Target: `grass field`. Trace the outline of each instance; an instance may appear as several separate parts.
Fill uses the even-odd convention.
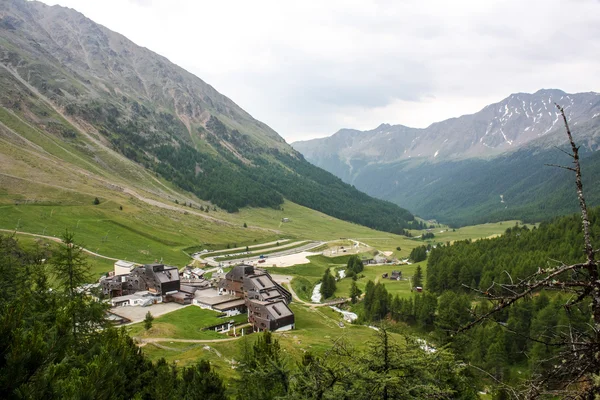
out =
[[[89,268],[88,272],[94,280],[95,280],[108,271],[112,270],[114,267],[114,261],[94,256],[87,255],[86,261]],[[59,244],[53,241],[47,239],[34,237],[27,235],[17,234],[16,238],[21,246],[25,249],[29,250],[33,250],[37,248],[42,249],[55,249]],[[50,266],[49,269],[51,271]]]
[[[513,220],[511,221],[507,221],[470,226],[454,229],[443,227],[434,229],[430,232],[434,233],[435,237],[425,242],[442,243],[451,242],[461,240],[470,239],[474,240],[491,237],[504,233],[508,227],[512,227],[519,221]]]
[[[367,265],[359,276],[362,277],[356,280],[358,288],[364,292],[367,282],[370,280],[374,282],[380,282],[384,284],[388,292],[394,296],[397,295],[402,298],[408,298],[412,295],[410,282],[408,278],[413,276],[417,265],[421,265],[424,279],[426,275],[427,262],[423,261],[419,263],[408,265]],[[352,280],[348,277],[337,282],[336,288],[335,297],[349,297],[350,288]],[[392,270],[401,271],[404,279],[399,281],[382,278],[382,274],[387,273],[391,275]]]
[[[280,268],[269,268],[268,271],[275,274],[290,275],[294,277],[291,283],[293,288],[296,293],[302,300],[311,302],[310,299],[314,285],[321,279],[324,273],[327,268],[336,268],[346,266],[349,256],[344,256],[331,258],[320,255],[307,257],[311,262],[307,264],[302,264],[290,267]]]
[[[309,257],[310,263],[284,268],[270,268],[269,273],[291,275],[295,278],[292,281],[292,287],[296,293],[302,300],[311,302],[310,299],[314,285],[321,279],[324,273],[327,268],[336,269],[344,269],[347,263],[349,256],[344,256],[332,258],[321,256],[314,256]],[[424,261],[417,264],[405,265],[366,265],[357,282],[357,286],[364,292],[366,285],[369,280],[376,282],[380,281],[385,284],[387,291],[393,295],[397,294],[401,297],[410,297],[412,292],[408,278],[413,275],[417,265],[421,265],[424,277],[426,273],[427,262]],[[334,297],[348,297],[352,280],[348,277],[337,282],[336,289]],[[401,271],[405,280],[395,281],[381,278],[382,274],[386,273],[390,274],[394,270]]]
[[[327,307],[314,309],[293,303],[290,306],[296,317],[296,329],[291,331],[275,333],[283,350],[290,358],[290,362],[297,360],[307,351],[320,355],[332,347],[336,340],[345,340],[357,349],[366,349],[375,332],[366,326],[344,323],[343,328],[338,324],[343,320],[340,314]],[[168,346],[169,350],[150,345],[144,346],[144,352],[153,360],[163,357],[170,362],[177,361],[177,365],[186,365],[194,362],[202,358],[210,360],[217,369],[229,375],[235,372],[231,371],[230,360],[234,359],[239,361],[244,340],[254,341],[257,335],[249,335],[239,340],[217,343],[208,343],[209,347],[219,352],[220,356],[214,352],[204,348],[204,344],[196,345],[185,343],[179,343],[159,342],[164,348]]]
[[[151,338],[155,337],[166,338],[189,339],[223,339],[228,336],[212,331],[205,331],[201,329],[231,320],[238,322],[246,322],[248,317],[244,314],[225,319],[218,318],[219,313],[209,310],[202,309],[196,306],[189,306],[156,318],[151,329],[145,330],[143,322],[131,325],[126,328],[131,336],[145,338]],[[151,312],[151,306],[148,310]]]
[[[154,209],[133,199],[123,205],[123,210],[118,209],[121,204],[111,201],[106,201],[97,206],[92,205],[91,200],[89,205],[20,205],[8,204],[0,205],[0,228],[17,229],[21,231],[58,237],[68,229],[75,233],[75,240],[90,250],[106,256],[144,263],[162,260],[166,263],[182,266],[190,262],[190,256],[183,251],[187,247],[206,241],[216,239],[232,243],[241,238],[256,240],[259,242],[268,241],[274,237],[271,232],[260,230],[246,229],[212,223],[202,218],[167,210]]]

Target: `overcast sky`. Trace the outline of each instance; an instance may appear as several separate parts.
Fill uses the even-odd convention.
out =
[[[58,4],[76,9],[95,21],[164,56],[206,81],[254,116],[272,127],[289,142],[330,135],[342,128],[371,129],[384,122],[422,128],[444,119],[474,112],[515,92],[534,92],[542,88],[558,88],[569,92],[600,91],[600,0],[562,0],[474,1],[385,0],[372,2],[353,0],[303,0],[299,1],[225,0],[43,0],[48,4]]]

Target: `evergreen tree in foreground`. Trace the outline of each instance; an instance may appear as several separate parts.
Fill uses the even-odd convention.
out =
[[[81,289],[81,284],[86,282],[87,267],[79,246],[75,244],[73,235],[67,232],[63,237],[63,242],[54,252],[47,268],[38,261],[49,256],[38,251],[24,251],[13,237],[0,236],[0,347],[0,397],[10,399],[165,399],[200,398],[215,400],[226,399],[222,380],[205,361],[182,370],[181,376],[163,360],[154,365],[125,331],[106,325],[104,321],[105,304],[96,301]],[[52,281],[48,278],[48,272],[57,277]],[[53,289],[48,282],[55,282]]]

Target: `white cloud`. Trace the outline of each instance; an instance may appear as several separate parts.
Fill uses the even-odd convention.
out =
[[[289,141],[328,135],[343,127],[367,129],[385,122],[421,127],[445,118],[475,112],[492,101],[498,101],[514,92],[534,92],[541,88],[559,88],[569,92],[600,90],[600,2],[594,0],[466,1],[381,0],[374,2],[349,0],[287,2],[277,1],[234,1],[132,0],[125,2],[114,0],[56,0],[55,3],[74,8],[96,21],[161,54],[200,77],[231,98],[254,116],[270,125]]]

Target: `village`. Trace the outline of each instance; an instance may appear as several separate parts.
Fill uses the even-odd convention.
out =
[[[116,324],[129,324],[141,322],[148,313],[155,317],[175,311],[183,307],[193,306],[214,312],[221,322],[202,328],[232,336],[263,331],[281,332],[295,329],[295,315],[289,306],[293,298],[302,303],[306,303],[298,298],[289,285],[291,277],[270,274],[266,269],[278,266],[283,268],[308,263],[311,255],[320,254],[332,257],[348,252],[357,254],[365,249],[357,242],[350,246],[332,246],[319,253],[306,251],[324,244],[319,242],[305,242],[288,244],[281,240],[284,244],[274,254],[264,255],[247,248],[242,253],[237,249],[229,249],[225,255],[216,252],[210,253],[206,251],[195,253],[191,264],[182,268],[156,263],[142,265],[121,260],[115,262],[113,271],[101,277],[97,286],[101,289],[102,295],[110,304],[109,318]],[[362,260],[365,265],[397,265],[406,264],[408,260],[391,260],[384,254],[368,257],[363,254]],[[347,321],[354,322],[356,315],[336,307],[350,300],[342,297],[327,303]],[[404,279],[401,271],[393,270],[382,274],[380,278],[398,281]],[[253,257],[226,261],[218,261],[228,256],[248,257],[250,253]],[[413,289],[420,292],[421,287]],[[288,251],[285,247],[294,247]]]
[[[288,305],[292,299],[291,293],[272,279],[268,272],[250,265],[238,264],[225,274],[220,268],[209,279],[205,279],[203,269],[186,267],[181,272],[175,267],[162,264],[148,264],[140,266],[122,260],[115,262],[114,269],[108,276],[101,278],[100,285],[103,295],[111,300],[111,314],[121,318],[120,323],[134,322],[131,317],[140,316],[140,312],[129,313],[128,307],[149,307],[155,305],[170,303],[181,305],[193,305],[219,313],[224,319],[246,313],[253,331],[286,331],[294,328],[294,316]],[[229,322],[225,322],[214,330],[227,332],[234,327]],[[165,310],[177,309],[170,307]]]

